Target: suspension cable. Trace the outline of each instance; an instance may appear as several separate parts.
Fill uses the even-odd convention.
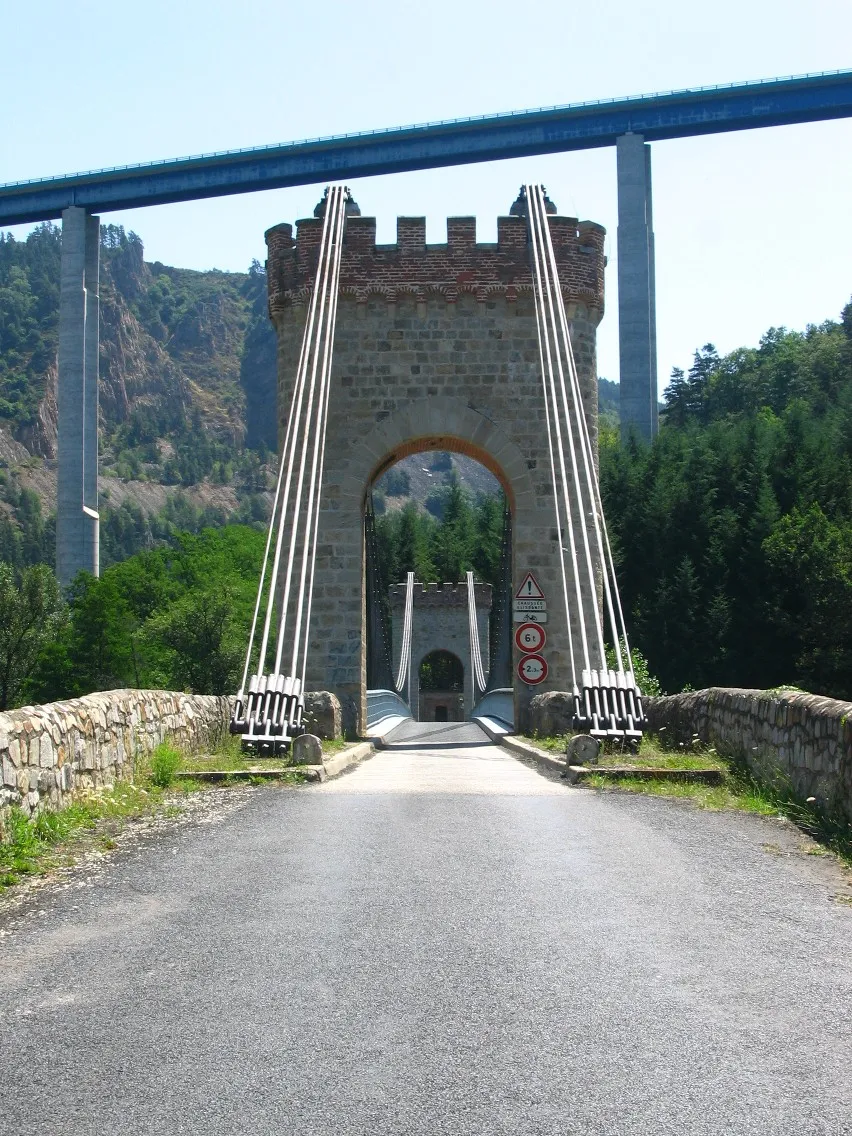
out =
[[[477,617],[474,575],[473,571],[467,571],[466,575],[471,664],[476,689],[475,693],[478,698],[485,692],[487,684],[483,668]]]
[[[410,676],[411,651],[413,616],[414,571],[408,571],[406,579],[406,588],[402,638],[400,656],[395,683],[396,692],[402,696],[404,688],[407,694],[406,701],[410,702],[411,687]]]
[[[574,726],[596,735],[638,741],[645,720],[631,662],[626,626],[617,584],[613,554],[605,522],[595,456],[575,360],[542,186],[527,185],[521,190],[526,203],[533,267],[535,305],[552,481],[574,691]],[[584,661],[579,689],[572,639],[566,552],[569,557]],[[617,663],[617,672],[608,668],[599,599],[601,589]],[[565,516],[569,547],[563,547],[561,517]],[[580,529],[581,556],[573,520],[575,515]],[[590,609],[593,641],[587,629],[587,613]]]
[[[230,730],[242,734],[245,747],[275,750],[286,747],[292,734],[301,731],[316,559],[340,269],[348,190],[340,184],[326,189],[325,210],[314,283],[308,307],[291,402],[244,671]],[[269,585],[257,663],[247,694],[245,689],[259,624],[259,612],[267,576]],[[271,673],[263,674],[275,609],[278,613],[275,660]],[[289,675],[281,674],[282,657],[288,634],[292,651]],[[286,562],[282,572],[285,538],[287,542]]]

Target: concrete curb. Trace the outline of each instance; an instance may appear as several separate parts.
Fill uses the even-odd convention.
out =
[[[549,771],[563,774],[566,769],[564,755],[561,759],[554,754],[539,749],[533,745],[513,736],[504,736],[493,739],[504,748],[528,762],[531,761]],[[486,728],[486,733],[490,732]]]
[[[698,782],[711,785],[721,784],[723,779],[723,771],[718,769],[673,769],[623,766],[624,767],[578,766],[571,765],[566,769],[566,779],[572,784],[580,783],[591,776],[601,776],[607,780],[617,781],[624,778],[631,778],[650,781],[657,780],[683,783]]]
[[[498,719],[487,715],[478,715],[471,718],[471,722],[479,726],[494,744],[500,744],[505,737],[513,734],[513,727]]]
[[[207,783],[219,783],[227,780],[238,781],[249,781],[253,779],[268,780],[276,780],[289,773],[300,773],[309,781],[320,781],[325,779],[323,766],[299,765],[289,765],[284,767],[244,769],[238,770],[216,770],[180,771],[174,774],[174,780],[192,780]]]
[[[216,783],[227,780],[246,781],[254,779],[275,780],[288,773],[301,773],[308,782],[322,782],[335,777],[372,756],[375,751],[372,741],[363,741],[352,745],[341,751],[323,758],[322,765],[292,765],[268,767],[258,767],[241,770],[219,770],[179,771],[174,776],[175,780],[196,780],[202,782]]]
[[[323,758],[322,766],[317,768],[322,769],[323,774],[318,780],[324,780],[338,776],[361,762],[370,758],[375,752],[374,741],[369,740],[356,743],[337,753]]]

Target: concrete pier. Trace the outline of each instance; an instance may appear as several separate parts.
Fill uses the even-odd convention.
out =
[[[88,215],[83,208],[71,207],[63,212],[58,368],[58,451],[56,567],[59,583],[64,587],[82,570],[99,575],[99,532],[97,488],[98,457],[99,249],[99,218]]]
[[[632,433],[649,442],[658,431],[654,245],[651,179],[651,148],[640,134],[627,133],[617,139],[619,332],[621,429],[624,439]]]

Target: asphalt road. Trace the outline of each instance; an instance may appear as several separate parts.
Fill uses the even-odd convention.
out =
[[[852,1131],[852,911],[831,898],[843,884],[833,865],[795,852],[799,837],[783,824],[633,796],[569,788],[488,745],[460,745],[466,736],[446,727],[438,735],[376,756],[351,773],[325,785],[258,789],[213,822],[170,828],[112,857],[93,885],[45,892],[0,925],[7,933],[0,946],[0,1132],[19,1134],[389,1134],[522,1134],[838,1136]]]

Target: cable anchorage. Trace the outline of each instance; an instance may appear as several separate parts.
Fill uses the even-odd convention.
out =
[[[528,219],[535,288],[535,304],[557,532],[559,539],[563,600],[571,657],[575,730],[604,739],[619,739],[638,746],[646,720],[634,672],[611,548],[606,527],[592,443],[585,414],[547,214],[549,204],[543,185],[522,186],[517,211]],[[598,599],[601,592],[609,625],[608,634],[615,653],[616,668],[607,666],[605,632]],[[572,627],[572,612],[578,624],[582,662],[578,681]],[[591,627],[587,626],[585,599],[592,612]],[[562,543],[567,533],[568,548]]]

